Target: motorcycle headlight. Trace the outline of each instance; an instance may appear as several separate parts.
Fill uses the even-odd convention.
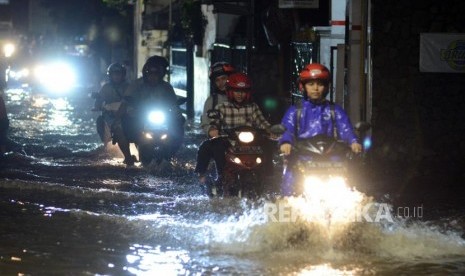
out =
[[[334,198],[338,195],[343,191],[347,189],[347,185],[345,179],[341,177],[331,177],[328,179],[323,179],[317,176],[310,176],[305,178],[304,187],[305,194],[309,194],[323,199]]]
[[[15,45],[11,43],[8,43],[4,45],[3,50],[4,56],[7,58],[11,57],[15,51]]]
[[[253,141],[254,140],[254,136],[252,132],[240,132],[238,135],[239,140],[244,143],[249,143]]]
[[[57,93],[66,92],[73,88],[76,84],[76,75],[74,70],[69,64],[62,62],[55,62],[49,64],[37,66],[34,71],[34,75],[43,86],[48,90],[52,92]]]
[[[149,122],[153,123],[154,124],[161,124],[165,123],[166,118],[164,113],[161,111],[153,111],[148,114],[148,118]]]

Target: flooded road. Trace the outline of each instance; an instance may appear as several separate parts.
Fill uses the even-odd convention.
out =
[[[351,191],[345,197],[353,199],[358,214],[336,216],[335,211],[330,217],[307,213],[308,209],[317,212],[320,205],[295,199],[281,200],[209,199],[203,195],[192,172],[197,148],[202,136],[195,126],[188,125],[186,142],[171,165],[160,168],[126,168],[116,150],[103,148],[95,130],[95,120],[99,114],[90,111],[93,103],[87,94],[53,98],[43,95],[35,95],[21,89],[7,91],[5,96],[11,125],[10,137],[16,144],[3,162],[0,169],[0,275],[373,275],[465,274],[465,240],[461,237],[465,221],[462,214],[456,212],[429,220],[424,219],[421,212],[429,212],[414,206],[392,209],[389,204],[374,201],[362,193]]]

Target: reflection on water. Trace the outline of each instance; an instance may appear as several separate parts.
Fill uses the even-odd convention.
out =
[[[28,94],[26,90],[22,89],[8,89],[7,92],[7,101],[9,106],[16,105],[20,105],[24,102],[27,97],[28,99]]]
[[[169,248],[163,250],[160,246],[153,247],[148,245],[144,245],[134,244],[130,249],[133,253],[126,255],[128,266],[124,268],[131,273],[138,275],[153,275],[157,274],[164,275],[184,275],[189,271],[183,266],[189,263],[190,260],[188,251],[182,250],[173,250]]]
[[[308,268],[303,269],[300,271],[295,273],[295,275],[304,276],[310,276],[331,275],[358,275],[365,272],[367,272],[362,269],[337,269],[333,268],[328,264],[323,264],[319,265],[311,266]]]
[[[44,108],[50,101],[44,97],[33,97],[32,107],[37,108]]]
[[[32,98],[32,107],[35,109],[31,109],[31,118],[44,124],[41,128],[41,132],[52,133],[59,133],[63,135],[76,135],[79,130],[79,125],[73,125],[73,122],[75,122],[75,115],[71,106],[68,100],[63,98],[49,99],[42,96],[36,96]]]
[[[36,93],[29,90],[15,89],[10,89],[5,93],[7,100],[7,109],[11,127],[10,136],[13,140],[28,147],[33,147],[33,152],[42,151],[50,151],[53,153],[66,153],[71,151],[94,150],[99,146],[97,138],[95,123],[95,118],[99,115],[95,112],[90,112],[94,101],[85,94],[76,94],[69,97],[50,97],[49,95]]]

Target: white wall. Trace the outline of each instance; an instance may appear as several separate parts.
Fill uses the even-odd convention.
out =
[[[194,58],[194,111],[197,120],[203,111],[203,106],[206,99],[209,95],[210,91],[210,84],[208,76],[210,63],[210,58],[211,58],[209,54],[213,44],[215,42],[217,30],[217,14],[213,14],[213,5],[202,5],[201,9],[208,22],[205,28],[205,33],[202,48],[198,50],[201,51],[201,56]]]

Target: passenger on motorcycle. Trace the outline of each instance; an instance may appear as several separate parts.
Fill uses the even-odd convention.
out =
[[[130,153],[129,143],[123,131],[122,124],[122,118],[124,113],[121,107],[124,94],[128,86],[126,79],[126,68],[120,63],[111,63],[107,70],[108,82],[104,84],[98,93],[93,110],[102,110],[102,115],[97,120],[97,129],[101,139],[105,145],[112,140],[114,145],[116,142],[124,156],[124,163],[131,167],[134,163],[134,158]]]
[[[331,137],[337,136],[337,139],[345,141],[351,148],[353,152],[358,153],[362,152],[362,146],[355,135],[353,127],[346,113],[339,105],[330,102],[325,98],[329,91],[330,79],[330,71],[324,66],[317,63],[313,63],[305,66],[300,73],[298,81],[304,98],[301,106],[291,106],[286,112],[282,120],[282,123],[286,129],[279,142],[281,152],[285,155],[291,154],[292,146],[296,139],[304,139],[313,137],[322,134]],[[286,170],[283,177],[283,181],[281,187],[281,194],[285,196],[291,195],[293,182],[292,170]]]
[[[251,126],[260,129],[270,129],[270,123],[264,117],[261,111],[257,105],[251,101],[252,93],[252,85],[251,81],[247,75],[243,73],[234,73],[229,76],[227,83],[226,93],[228,101],[218,104],[215,109],[219,111],[220,118],[213,119],[208,129],[208,137],[215,138],[221,134],[222,129],[229,129],[241,126]],[[218,177],[217,181],[221,181],[222,174],[225,166],[225,153],[229,146],[228,139],[207,139],[200,146],[197,155],[197,162],[195,171],[198,175],[200,184],[206,184],[206,172],[209,162],[213,158],[215,162],[217,175]]]
[[[230,64],[225,62],[215,62],[210,68],[209,77],[211,85],[211,91],[210,95],[206,100],[204,104],[203,112],[201,118],[201,126],[206,133],[210,126],[211,119],[208,116],[208,112],[214,109],[217,105],[227,101],[226,90],[226,83],[229,75],[236,71],[234,67]]]
[[[147,104],[154,103],[158,103],[173,110],[177,117],[176,132],[180,134],[175,136],[170,146],[171,156],[177,151],[183,142],[184,130],[184,124],[185,120],[179,107],[177,97],[173,88],[170,84],[163,79],[167,73],[169,64],[165,58],[160,56],[153,56],[148,58],[142,69],[142,77],[131,82],[125,94],[125,108],[127,112],[126,118],[123,122],[123,127],[127,136],[129,141],[137,143],[138,136],[143,128],[143,123],[140,118],[140,112],[142,112]]]

